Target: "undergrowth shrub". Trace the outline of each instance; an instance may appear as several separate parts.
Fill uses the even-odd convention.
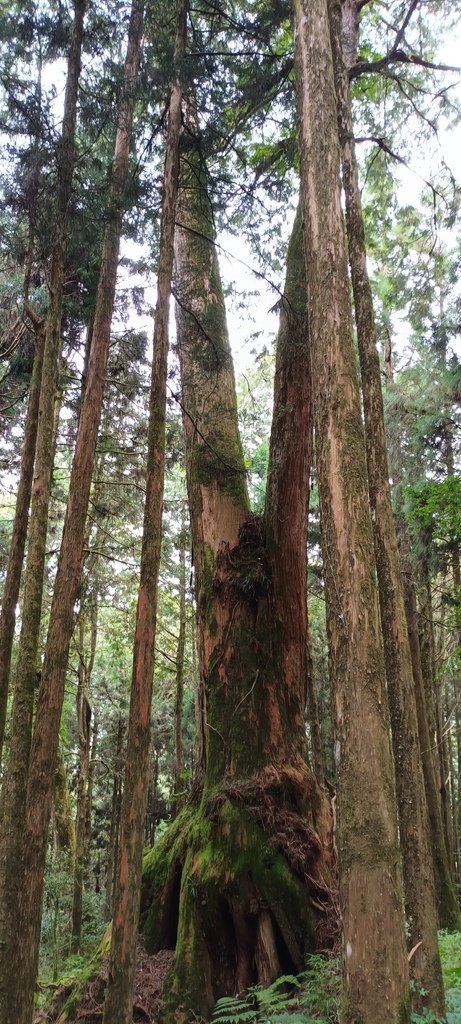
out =
[[[311,955],[305,971],[297,976],[287,975],[280,978],[267,988],[252,986],[244,996],[225,997],[218,1000],[212,1018],[212,1024],[340,1024],[341,974],[340,961],[330,956]],[[439,940],[446,999],[446,1015],[442,1018],[426,1008],[422,1013],[412,1012],[411,1024],[461,1024],[461,933],[440,932]]]
[[[313,955],[309,958],[306,970],[297,976],[287,975],[281,977],[268,987],[252,986],[244,996],[224,997],[217,1001],[211,1024],[276,1024],[339,1024],[340,1016],[340,992],[341,988],[340,967],[338,960],[320,955]]]

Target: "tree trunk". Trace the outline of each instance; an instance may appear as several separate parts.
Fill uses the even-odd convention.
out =
[[[418,574],[419,580],[418,591],[419,607],[418,628],[421,663],[425,692],[426,709],[431,746],[435,748],[437,735],[435,705],[435,660],[432,595],[428,562],[424,552],[418,559]],[[440,770],[439,765],[435,764],[437,782],[440,789]]]
[[[338,776],[338,842],[340,866],[340,895],[343,926],[345,989],[344,1021],[374,1024],[378,1020],[394,1024],[408,1019],[409,988],[392,760],[389,742],[384,663],[379,626],[372,529],[368,499],[366,455],[354,352],[346,252],[339,183],[340,155],[327,0],[295,0],[295,65],[299,118],[299,137],[312,362],[317,470],[320,492],[328,626],[335,712],[335,747]]]
[[[451,930],[459,930],[461,925],[445,842],[442,821],[439,795],[437,790],[431,741],[428,726],[425,702],[425,692],[421,666],[415,586],[414,584],[407,525],[400,510],[397,521],[406,615],[410,645],[418,722],[418,728],[427,804],[435,879],[439,922],[439,926]]]
[[[182,730],[182,722],[184,687],[184,659],[186,632],[186,552],[185,548],[186,540],[185,531],[184,512],[182,512],[181,530],[179,541],[179,556],[180,560],[179,575],[179,631],[176,655],[176,684],[174,710],[175,757],[174,778],[174,796],[173,817],[177,816],[184,803],[184,793],[185,783],[183,775],[184,771],[184,748]]]
[[[24,1024],[19,1007],[26,991],[25,976],[19,963],[18,941],[24,941],[19,924],[18,900],[22,887],[22,870],[26,848],[24,822],[40,627],[48,516],[54,450],[55,406],[61,339],[61,323],[66,234],[75,158],[75,131],[85,0],[75,0],[75,15],[68,66],[62,133],[58,153],[58,187],[56,218],[50,277],[50,301],[46,324],[35,461],[21,629],[13,706],[9,763],[2,796],[2,835],[0,841],[0,888],[4,895],[1,902],[0,919],[0,1018],[4,1024]],[[32,1011],[32,993],[26,1013],[26,1023]],[[54,776],[56,756],[51,771],[50,786]]]
[[[88,856],[88,807],[90,772],[91,736],[91,721],[92,713],[89,698],[89,689],[96,648],[97,632],[97,606],[94,594],[91,601],[90,638],[90,649],[88,662],[85,658],[85,614],[82,608],[79,617],[79,655],[77,701],[77,729],[79,745],[79,774],[77,787],[76,842],[73,899],[71,933],[71,953],[78,954],[81,941],[84,874]]]
[[[72,872],[75,855],[76,845],[75,827],[72,816],[71,799],[69,790],[67,770],[61,746],[58,752],[58,757],[55,775],[55,782],[53,808],[55,839],[55,848],[59,851],[64,851],[67,855],[67,869]]]
[[[367,269],[364,227],[347,76],[342,53],[343,24],[340,0],[329,0],[329,9],[346,209],[349,260],[353,290],[362,386],[369,492],[377,573],[388,699],[390,712],[403,868],[406,916],[409,927],[409,947],[417,949],[411,961],[411,970],[416,982],[415,1005],[420,1008],[422,1003],[441,1015],[444,1009],[443,985],[437,938],[437,913],[425,791],[421,763],[411,657],[407,630],[396,533],[391,498],[381,383],[372,293]],[[427,993],[422,1000],[419,994],[423,989]]]
[[[307,669],[307,711],[310,733],[310,739],[314,774],[319,786],[325,785],[325,770],[324,757],[320,725],[319,708],[314,678],[313,661],[310,646],[310,637],[308,636],[307,658],[308,662]]]
[[[45,325],[43,321],[34,318],[35,340],[35,352],[24,431],[24,436],[17,497],[0,617],[0,765],[1,765],[6,716],[11,659],[16,617],[16,608],[18,600],[27,533],[35,455],[43,360]]]
[[[166,395],[170,295],[173,271],[174,233],[178,179],[182,92],[178,70],[175,66],[175,78],[171,88],[165,155],[158,273],[149,415],[146,490],[140,573],[133,658],[132,683],[118,861],[109,971],[103,1018],[104,1024],[131,1024],[139,917],[144,827],[149,776],[150,744],[150,720],[159,569],[160,564],[164,481]],[[186,0],[178,0],[175,45],[175,65],[179,66],[184,57],[186,33]]]
[[[249,512],[245,470],[237,423],[235,387],[205,168],[195,125],[189,123],[185,134],[176,246],[177,274],[177,316],[188,487],[196,586],[204,730],[203,791],[195,790],[192,799],[146,862],[146,889],[150,906],[144,928],[149,949],[176,946],[175,962],[167,986],[164,1015],[168,1022],[181,1012],[190,1020],[193,1013],[208,1018],[217,997],[243,990],[252,982],[266,984],[283,971],[301,970],[306,953],[316,946],[315,926],[319,924],[319,943],[326,939],[325,922],[331,923],[328,863],[316,828],[325,828],[324,803],[306,765],[305,709],[306,609],[302,573],[265,540],[264,520]],[[292,466],[298,485],[291,504],[300,533],[297,546],[289,524],[282,517],[281,490],[289,477],[283,462],[297,457],[274,437],[272,446],[282,461],[273,474],[267,520],[275,533],[285,526],[292,557],[305,566],[306,494],[308,460],[303,449],[310,437],[308,413],[305,432],[296,436],[300,465]],[[283,332],[284,361],[278,363],[280,396],[273,429],[287,432],[287,421],[300,423],[306,396],[293,378],[299,338],[296,312]],[[281,570],[282,556],[286,570],[300,580],[301,596],[289,592]],[[291,244],[287,291],[297,279],[300,265],[293,265]],[[317,911],[309,901],[314,894]],[[290,302],[283,302],[286,317]],[[282,596],[290,603],[282,609]]]
[[[123,91],[121,97],[109,202],[109,218],[106,226],[87,380],[79,420],[60,555],[55,583],[31,756],[27,803],[26,834],[21,900],[21,918],[24,931],[21,941],[21,966],[17,976],[21,981],[16,1000],[16,1024],[29,1024],[37,969],[43,877],[55,762],[69,648],[74,622],[74,609],[81,569],[86,517],[97,436],[101,411],[118,261],[123,201],[127,180],[132,117],[137,79],[142,22],[142,0],[135,0],[131,15]]]
[[[293,694],[293,723],[297,733],[303,729],[307,697],[307,537],[309,502],[309,479],[312,456],[312,415],[309,347],[307,343],[308,334],[306,281],[303,249],[302,212],[299,204],[287,254],[287,272],[281,306],[276,356],[274,391],[274,411],[271,433],[265,518],[267,551],[270,560],[272,584],[272,605],[285,684]]]
[[[117,856],[119,841],[121,807],[122,795],[123,751],[124,726],[121,716],[118,721],[113,777],[109,845],[106,868],[106,877],[105,916],[107,921],[111,920],[114,910],[114,889],[117,866]]]

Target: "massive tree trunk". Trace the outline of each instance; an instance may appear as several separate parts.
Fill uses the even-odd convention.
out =
[[[0,842],[0,993],[0,1019],[6,1024],[19,1022],[18,1002],[24,994],[23,977],[16,958],[21,934],[18,905],[25,851],[24,822],[40,629],[49,503],[54,455],[55,421],[55,406],[61,345],[61,324],[67,224],[75,158],[75,136],[85,0],[76,0],[74,24],[69,55],[62,132],[58,154],[57,208],[50,277],[50,302],[46,322],[32,496],[21,627],[12,714],[9,762],[2,795],[2,830]],[[55,761],[50,772],[53,780]]]
[[[307,952],[316,947],[315,925],[329,923],[329,866],[318,831],[327,829],[322,798],[307,766],[304,721],[306,690],[306,608],[305,595],[306,513],[310,431],[304,330],[298,331],[303,318],[297,307],[296,284],[302,277],[302,258],[291,243],[282,358],[278,360],[278,383],[272,449],[281,462],[273,464],[266,532],[263,518],[250,514],[244,463],[238,429],[234,378],[216,250],[207,176],[194,126],[189,124],[184,140],[176,247],[177,269],[177,317],[190,510],[197,597],[201,686],[204,708],[203,790],[197,792],[146,862],[146,900],[150,907],[145,924],[146,943],[153,950],[167,944],[176,948],[175,963],[169,981],[164,1014],[168,1021],[181,1011],[188,1020],[195,1013],[208,1019],[216,997],[244,990],[251,982],[268,983],[284,970],[301,970]],[[295,517],[294,529],[282,512],[283,487],[291,487],[290,513]],[[283,436],[297,429],[295,452],[279,442],[278,428]],[[296,379],[296,359],[302,365],[300,386]],[[273,535],[279,537],[286,528],[279,552]],[[283,460],[291,460],[292,481]],[[309,902],[313,894],[318,910]]]
[[[0,616],[0,765],[1,765],[6,716],[12,650],[16,618],[16,610],[19,594],[27,532],[35,456],[44,347],[45,325],[44,321],[34,316],[33,324],[35,333],[35,352],[24,431],[24,436],[14,520]]]
[[[329,642],[335,710],[335,748],[338,776],[338,840],[340,867],[340,896],[344,935],[345,1021],[373,1024],[378,1020],[392,1024],[408,1019],[409,989],[393,770],[389,738],[384,664],[378,614],[373,541],[368,492],[366,456],[353,339],[346,252],[339,182],[340,153],[327,0],[295,0],[295,63],[299,116],[299,136],[308,290],[317,467],[321,506]]]
[[[30,762],[20,910],[21,940],[16,952],[19,967],[16,971],[17,989],[14,995],[15,1009],[14,1020],[19,1024],[30,1024],[38,958],[43,878],[56,757],[69,647],[74,621],[74,610],[81,570],[86,518],[96,442],[101,412],[116,280],[124,195],[127,181],[131,128],[138,68],[143,15],[143,0],[135,0],[131,15],[123,89],[120,104],[110,195],[110,212],[105,232],[88,373],[79,420],[62,541],[54,589]]]
[[[160,241],[149,414],[146,489],[141,559],[133,658],[131,695],[117,871],[109,971],[103,1018],[104,1024],[132,1024],[133,998],[138,931],[144,833],[150,762],[150,723],[162,526],[165,456],[165,433],[169,314],[174,254],[174,235],[179,165],[182,89],[178,70],[184,57],[186,34],[186,0],[178,0],[175,42],[175,77],[170,93],[164,171]]]
[[[412,668],[395,525],[391,499],[381,383],[372,294],[367,268],[364,227],[347,74],[344,66],[342,40],[344,27],[340,0],[329,0],[329,9],[346,209],[349,260],[351,271],[362,385],[369,490],[388,696],[391,723],[404,879],[405,903],[410,949],[417,947],[410,967],[416,982],[415,1005],[421,1005],[420,991],[426,991],[422,1002],[440,1014],[444,1008],[442,976],[437,939],[437,911],[424,782],[421,764]]]

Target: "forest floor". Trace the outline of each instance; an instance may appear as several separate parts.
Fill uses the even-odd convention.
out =
[[[162,950],[154,955],[147,954],[141,939],[138,950],[135,984],[135,996],[133,1008],[133,1021],[137,1024],[157,1024],[159,1007],[161,1001],[166,975],[173,961],[173,950]],[[104,956],[97,974],[89,979],[73,1011],[72,1019],[83,1024],[101,1024],[103,1013],[105,988],[107,980],[109,964],[109,953]],[[35,1014],[33,1024],[62,1024],[69,1019],[66,1013],[65,1005],[71,993],[69,986],[64,985],[56,991],[51,1003]]]

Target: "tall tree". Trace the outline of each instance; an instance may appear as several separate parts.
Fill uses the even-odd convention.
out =
[[[169,1021],[182,1006],[185,1015],[210,1013],[217,996],[243,990],[254,980],[267,985],[283,968],[300,970],[306,953],[315,946],[315,924],[332,926],[329,863],[322,841],[330,821],[324,815],[325,806],[307,765],[304,720],[306,696],[306,626],[305,571],[310,429],[304,386],[307,365],[300,218],[289,247],[289,267],[282,305],[270,496],[267,508],[267,535],[263,518],[250,512],[244,461],[238,427],[234,376],[216,248],[209,179],[191,96],[183,141],[176,246],[178,340],[199,638],[201,722],[203,726],[201,772],[192,798],[148,859],[146,880],[151,902],[145,926],[146,942],[153,951],[167,944],[177,948],[164,1013]],[[282,502],[288,485],[298,513],[293,531],[287,526]],[[295,451],[279,442],[276,429],[296,440]],[[295,374],[298,364],[304,368],[299,382]],[[287,537],[278,545],[285,526]],[[300,586],[288,586],[294,577]],[[296,853],[290,841],[296,835]]]
[[[58,152],[58,173],[56,217],[49,286],[50,300],[46,322],[33,485],[20,639],[15,681],[8,769],[2,793],[2,835],[0,841],[0,887],[2,894],[0,905],[0,1016],[8,1024],[17,1019],[16,987],[19,982],[19,972],[14,952],[17,945],[20,887],[18,865],[23,862],[24,840],[24,821],[41,616],[48,515],[54,452],[55,415],[58,369],[61,346],[61,324],[68,212],[76,154],[75,133],[85,6],[85,0],[75,0],[73,28],[68,61],[62,132]]]
[[[146,489],[140,573],[135,632],[128,736],[112,931],[109,974],[103,1017],[104,1024],[131,1024],[133,1011],[133,992],[136,961],[145,818],[149,779],[150,721],[157,612],[158,579],[161,549],[165,453],[165,429],[169,335],[169,314],[174,252],[174,234],[178,180],[182,93],[181,64],[184,57],[186,38],[187,0],[178,0],[174,52],[175,74],[169,98],[160,234],[160,243],[149,412]]]
[[[43,878],[53,782],[68,656],[74,621],[74,608],[81,571],[86,519],[97,436],[101,412],[115,292],[124,198],[127,183],[132,122],[138,74],[143,17],[143,0],[134,0],[130,20],[123,86],[120,102],[106,227],[87,376],[72,467],[66,515],[52,602],[30,763],[20,909],[26,941],[16,945],[15,985],[11,984],[14,1009],[11,1019],[29,1024],[31,1018],[38,959]]]
[[[345,1021],[371,1023],[380,1018],[393,1024],[409,1018],[409,993],[401,877],[392,760],[389,741],[384,665],[378,616],[373,541],[367,484],[366,455],[355,360],[345,238],[340,195],[340,153],[327,0],[295,0],[295,64],[299,119],[299,140],[308,288],[317,467],[321,504],[329,640],[335,712],[335,739],[338,780],[338,839],[344,958]],[[368,893],[365,908],[362,895]]]
[[[412,971],[417,982],[416,997],[420,1003],[419,992],[424,991],[426,1004],[441,1014],[444,1008],[443,987],[437,939],[437,911],[426,801],[421,763],[411,657],[407,630],[396,533],[390,490],[382,392],[372,292],[367,269],[364,227],[347,76],[343,58],[342,35],[347,34],[350,43],[352,33],[344,33],[344,9],[338,0],[329,0],[329,10],[346,210],[348,245],[361,371],[368,475],[387,685],[391,722],[404,878],[405,902],[411,948],[418,947],[412,961]]]
[[[22,570],[25,551],[34,466],[43,359],[45,326],[42,318],[37,318],[31,310],[34,317],[35,352],[24,431],[23,446],[15,511],[0,617],[0,763],[1,765],[8,696],[12,650]]]

